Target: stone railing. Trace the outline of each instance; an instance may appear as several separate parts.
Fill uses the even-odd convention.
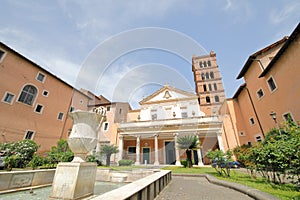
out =
[[[161,170],[143,178],[121,187],[96,197],[92,198],[92,200],[114,200],[119,199],[117,200],[138,199],[142,199],[153,200],[164,188],[171,180],[171,171],[167,170]]]
[[[52,184],[55,172],[55,169],[46,169],[44,170],[36,170],[18,171],[4,172],[0,172],[0,194],[15,191],[32,188],[45,186],[49,186]]]
[[[156,169],[134,169],[130,171],[120,171],[118,172],[111,169],[106,169],[98,168],[97,170],[96,177],[96,181],[115,182],[133,182],[140,179],[153,174],[154,173],[158,172],[157,171]]]

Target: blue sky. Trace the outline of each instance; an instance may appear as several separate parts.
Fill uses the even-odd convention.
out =
[[[235,79],[249,55],[291,33],[299,22],[300,16],[300,1],[290,0],[217,0],[213,1],[207,0],[190,1],[168,0],[155,1],[145,0],[116,1],[96,0],[85,1],[67,0],[63,1],[33,0],[2,0],[0,10],[0,40],[14,49],[72,85],[88,89],[98,95],[102,94],[113,101],[130,101],[133,107],[137,107],[137,101],[150,94],[166,83],[185,90],[194,91],[194,86],[191,65],[191,58],[193,54],[197,55],[215,51],[223,79],[227,98],[232,97],[238,87],[244,81]],[[162,33],[158,36],[150,35],[147,39],[154,42],[167,43],[168,48],[164,49],[159,45],[154,48],[145,45],[135,49],[131,45],[135,40],[135,35],[128,41],[121,41],[125,33],[132,32],[136,34],[135,30],[147,30],[148,27],[162,28]],[[122,46],[127,45],[127,54],[116,55],[109,65],[103,66],[103,60],[119,50]],[[200,50],[189,48],[192,44],[186,45],[188,41],[198,45]],[[170,31],[178,35],[171,38],[170,33],[161,37],[165,31]],[[110,46],[100,53],[105,44],[110,42]],[[97,74],[102,71],[100,76],[92,78],[92,74]],[[177,50],[191,55],[177,54]],[[84,67],[88,65],[94,66],[92,68]],[[83,82],[77,81],[84,78]],[[181,39],[176,38],[179,34]]]

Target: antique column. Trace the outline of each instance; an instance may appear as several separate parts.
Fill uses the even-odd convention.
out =
[[[158,154],[158,134],[156,134],[154,135],[155,139],[155,160],[154,165],[157,165],[155,166],[159,165]]]
[[[217,138],[219,146],[219,149],[224,152],[225,152],[223,141],[222,137],[222,133],[223,132],[219,131],[217,133]]]
[[[176,164],[174,165],[178,166],[181,166],[180,157],[178,145],[177,143],[178,133],[173,134],[174,136],[175,143],[176,157]]]
[[[198,162],[198,166],[204,166],[202,159],[201,148],[201,147],[198,149],[197,148]],[[199,136],[197,133],[195,134],[200,144],[200,147],[201,145],[201,144],[199,140]]]
[[[136,145],[136,160],[135,165],[140,165],[140,136],[137,136]]]
[[[119,136],[119,148],[118,161],[122,160],[123,156],[122,158],[123,154],[123,136]]]

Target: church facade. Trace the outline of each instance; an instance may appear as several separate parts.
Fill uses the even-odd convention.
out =
[[[185,151],[178,148],[177,139],[187,135],[196,135],[199,139],[202,148],[194,152],[194,159],[198,165],[203,165],[204,161],[203,156],[207,150],[218,147],[223,150],[223,142],[221,134],[221,129],[222,125],[217,116],[206,116],[200,109],[197,95],[183,91],[167,85],[166,85],[153,94],[143,99],[140,103],[141,107],[140,110],[133,110],[128,113],[127,122],[119,124],[118,132],[119,140],[118,142],[119,150],[118,160],[125,159],[129,159],[134,161],[135,165],[146,164],[152,164],[156,165],[171,164],[181,165],[180,160],[185,157]]]

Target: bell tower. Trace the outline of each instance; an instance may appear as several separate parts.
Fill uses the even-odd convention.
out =
[[[220,107],[223,103],[225,99],[225,94],[222,79],[216,59],[216,53],[212,50],[209,55],[199,56],[192,56],[192,69],[194,76],[194,80],[195,84],[196,92],[199,97],[200,110],[204,112],[206,116],[217,115]]]

